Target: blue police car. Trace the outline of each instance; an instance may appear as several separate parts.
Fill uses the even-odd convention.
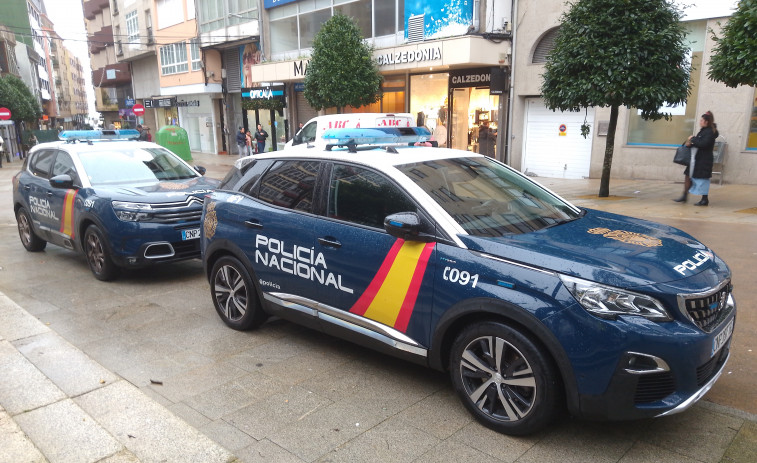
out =
[[[139,134],[136,130],[62,131],[61,141],[37,145],[26,159],[20,172],[13,177],[13,203],[21,242],[28,251],[35,252],[43,250],[48,242],[85,254],[92,273],[98,280],[110,280],[117,276],[120,268],[137,268],[152,264],[200,257],[199,239],[203,199],[219,184],[217,180],[205,178],[201,174],[202,168],[195,169],[173,153],[158,145],[134,140]]]
[[[705,245],[678,229],[648,221],[576,207],[507,166],[484,156],[456,150],[411,146],[429,135],[423,128],[338,130],[326,133],[327,147],[240,159],[204,205],[202,249],[214,307],[227,326],[241,330],[256,328],[272,314],[435,369],[448,371],[454,387],[468,410],[483,424],[506,434],[523,435],[543,428],[565,406],[574,416],[616,420],[664,416],[683,411],[703,396],[719,377],[727,360],[736,313],[729,267]]]

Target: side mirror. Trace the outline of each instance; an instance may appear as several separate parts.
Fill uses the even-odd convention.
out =
[[[51,178],[49,180],[50,185],[54,188],[65,189],[69,189],[73,188],[73,181],[69,174],[62,174]]]
[[[395,237],[406,240],[428,242],[432,242],[434,237],[421,233],[421,221],[419,215],[414,212],[399,212],[386,217],[384,221],[384,228],[389,234]]]
[[[207,169],[202,166],[194,166],[194,169],[201,175],[205,175]]]

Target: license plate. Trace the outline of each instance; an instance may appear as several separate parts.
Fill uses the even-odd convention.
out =
[[[725,328],[718,333],[713,340],[712,351],[712,356],[714,356],[730,338],[733,331],[734,324],[734,320],[732,319]]]
[[[196,239],[200,238],[200,230],[201,229],[198,228],[194,229],[182,230],[182,240],[189,240]]]

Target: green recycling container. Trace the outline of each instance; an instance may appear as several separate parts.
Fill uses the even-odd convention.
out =
[[[178,126],[172,125],[162,127],[158,132],[157,131],[155,142],[173,152],[187,162],[192,160],[188,137],[186,130]]]

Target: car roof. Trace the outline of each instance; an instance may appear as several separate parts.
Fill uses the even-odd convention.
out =
[[[68,142],[66,141],[57,141],[38,144],[33,149],[34,153],[39,150],[52,148],[59,149],[74,153],[87,152],[93,152],[107,150],[117,150],[127,148],[133,148],[137,147],[146,148],[164,148],[152,142],[129,140],[91,140],[91,142],[87,141]]]

